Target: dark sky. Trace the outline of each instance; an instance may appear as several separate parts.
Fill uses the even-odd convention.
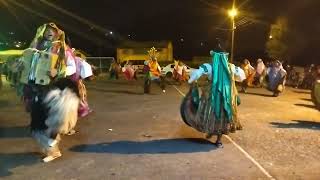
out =
[[[230,20],[226,16],[226,9],[231,7],[232,1],[226,0],[47,0],[47,2],[52,3],[77,16],[84,19],[80,21],[58,10],[39,0],[0,0],[0,20],[1,24],[0,39],[6,39],[8,31],[14,31],[19,38],[29,42],[32,38],[36,29],[40,24],[50,21],[55,22],[67,32],[75,48],[80,48],[94,55],[114,55],[114,49],[120,40],[128,39],[128,34],[134,40],[173,40],[175,57],[191,59],[194,55],[205,56],[213,45],[215,37],[230,43],[230,32],[225,29],[230,28]],[[274,22],[277,17],[284,16],[288,18],[290,27],[299,33],[300,44],[295,45],[296,51],[294,58],[319,59],[320,12],[320,0],[248,0],[236,1],[240,11],[238,22],[245,18],[245,24],[238,27],[236,31],[236,42],[235,47],[237,56],[263,56],[265,51],[265,43],[269,35],[270,23]],[[112,36],[104,34],[110,31],[115,32]],[[91,25],[86,24],[86,19]],[[315,54],[310,57],[310,53]],[[179,41],[183,38],[184,42]]]

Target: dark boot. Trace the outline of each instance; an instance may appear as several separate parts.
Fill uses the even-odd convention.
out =
[[[149,94],[150,92],[151,84],[151,80],[150,79],[146,79],[144,83],[144,93],[145,93]]]
[[[221,132],[220,134],[217,135],[217,140],[216,140],[215,144],[217,147],[218,148],[223,148],[223,145],[221,140],[222,136]]]

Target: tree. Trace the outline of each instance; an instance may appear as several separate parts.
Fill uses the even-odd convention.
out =
[[[275,24],[272,24],[270,28],[270,35],[269,39],[266,44],[266,50],[269,56],[274,59],[278,59],[284,61],[284,60],[288,60],[288,35],[289,37],[288,28],[288,22],[286,18],[282,17],[281,17],[277,19]]]

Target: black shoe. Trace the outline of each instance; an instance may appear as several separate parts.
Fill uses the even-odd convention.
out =
[[[224,148],[223,144],[221,143],[223,142],[216,142],[215,144],[217,148]]]

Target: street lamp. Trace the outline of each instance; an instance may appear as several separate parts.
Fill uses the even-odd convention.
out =
[[[228,16],[231,18],[232,22],[232,36],[231,49],[230,62],[233,62],[234,50],[234,39],[236,26],[235,25],[235,17],[236,17],[238,13],[237,9],[235,9],[234,7],[228,11]]]
[[[228,11],[228,13],[229,17],[234,18],[236,15],[237,17],[238,12],[237,9],[233,8],[232,9]]]

